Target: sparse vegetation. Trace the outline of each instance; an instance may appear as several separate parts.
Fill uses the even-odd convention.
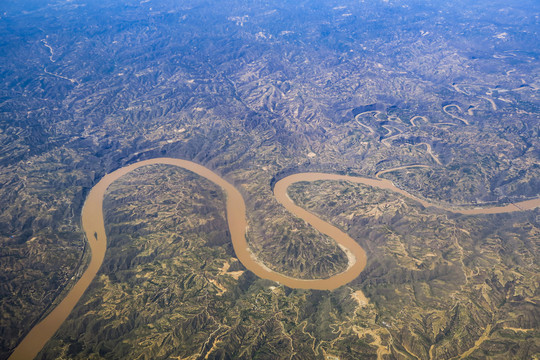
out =
[[[440,203],[464,204],[507,203],[539,196],[540,160],[538,57],[537,2],[463,1],[416,2],[378,1],[219,2],[191,1],[79,1],[46,3],[27,0],[1,2],[0,19],[0,359],[5,359],[21,339],[75,282],[89,260],[79,218],[87,191],[108,172],[141,159],[163,156],[191,159],[216,171],[243,192],[248,210],[250,247],[268,267],[301,278],[323,277],[342,271],[347,259],[339,247],[287,213],[273,198],[271,185],[282,176],[301,171],[319,171],[373,176],[383,170],[411,164],[426,165],[382,174],[406,190]],[[525,358],[538,352],[538,327],[538,210],[512,215],[468,217],[428,211],[396,196],[344,183],[300,184],[291,192],[297,201],[356,237],[368,252],[369,265],[356,282],[333,292],[293,291],[244,274],[237,279],[220,271],[227,262],[231,272],[242,271],[228,243],[220,190],[195,178],[168,188],[170,169],[159,168],[126,181],[148,180],[147,190],[123,194],[121,187],[112,188],[107,220],[114,241],[100,277],[41,357],[113,357],[129,353],[149,357],[206,354],[216,357],[282,357],[397,358],[449,358],[469,352],[468,357]],[[196,198],[198,208],[181,208],[184,216],[174,215],[174,204],[186,196]],[[350,294],[362,289],[371,301],[361,309]],[[212,223],[198,227],[179,220],[203,221],[202,213],[212,217]],[[164,344],[162,354],[152,343]],[[185,191],[179,198],[168,192]]]

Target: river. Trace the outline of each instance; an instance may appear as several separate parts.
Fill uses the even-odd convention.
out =
[[[306,280],[289,277],[273,271],[259,262],[249,248],[245,237],[247,225],[245,201],[239,191],[232,185],[215,173],[203,166],[190,161],[170,158],[156,158],[131,164],[106,175],[91,189],[82,209],[82,224],[91,252],[91,259],[88,267],[81,277],[56,308],[31,330],[10,356],[10,360],[20,359],[24,360],[33,359],[66,319],[89,285],[96,275],[103,261],[107,246],[107,242],[103,212],[103,202],[107,189],[115,180],[140,167],[156,164],[174,165],[191,171],[215,183],[225,191],[227,197],[226,210],[231,239],[237,257],[246,268],[260,277],[278,282],[292,288],[331,290],[346,284],[356,278],[365,267],[367,258],[364,249],[354,240],[339,229],[293,203],[286,193],[291,184],[302,181],[333,180],[353,182],[390,190],[417,201],[426,207],[435,206],[450,211],[465,214],[491,214],[527,210],[540,206],[540,198],[499,207],[456,209],[432,204],[416,197],[396,187],[391,181],[383,179],[373,179],[354,176],[320,173],[300,173],[289,176],[277,182],[274,188],[274,196],[290,212],[306,221],[320,232],[333,238],[347,254],[350,264],[345,271],[325,279]]]

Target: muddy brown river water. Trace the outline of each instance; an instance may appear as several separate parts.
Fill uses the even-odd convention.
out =
[[[359,183],[382,189],[387,189],[417,201],[426,207],[433,206],[453,212],[472,215],[477,214],[493,214],[534,209],[540,205],[540,198],[504,206],[461,209],[452,208],[435,205],[414,196],[398,188],[390,180],[321,173],[300,173],[289,176],[277,182],[274,188],[274,196],[290,212],[306,221],[320,232],[333,238],[347,254],[350,266],[343,272],[325,279],[305,280],[289,277],[273,271],[259,262],[248,246],[245,235],[247,225],[245,204],[242,196],[236,188],[218,175],[205,167],[190,161],[170,158],[157,158],[139,162],[119,169],[103,177],[91,190],[82,209],[82,224],[91,252],[90,264],[79,280],[60,303],[39,323],[32,329],[14,351],[9,359],[33,359],[66,319],[97,273],[103,261],[107,246],[107,242],[103,212],[103,200],[107,189],[115,180],[140,167],[156,164],[174,165],[191,171],[215,183],[225,191],[227,198],[226,204],[227,218],[232,241],[237,257],[246,268],[262,278],[273,280],[289,287],[307,289],[331,290],[348,283],[357,277],[366,265],[366,253],[358,243],[339,229],[293,203],[287,195],[287,189],[291,184],[302,181],[333,180]]]

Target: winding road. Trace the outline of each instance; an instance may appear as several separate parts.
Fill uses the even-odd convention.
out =
[[[450,107],[454,107],[457,108],[460,112],[464,112],[463,111],[459,105],[455,104],[451,104],[444,106],[443,109],[444,112],[451,117],[461,121],[466,125],[470,125],[470,123],[465,119],[456,115],[455,115],[448,111],[449,106]]]
[[[91,190],[82,209],[82,225],[91,250],[91,259],[88,267],[78,281],[54,310],[32,329],[14,351],[9,359],[33,359],[66,319],[96,275],[103,261],[107,246],[103,202],[107,188],[115,181],[131,171],[147,165],[162,164],[177,166],[193,172],[213,182],[224,190],[227,196],[226,206],[227,218],[232,241],[236,255],[246,268],[262,278],[273,280],[292,288],[331,290],[346,284],[356,278],[365,267],[367,258],[364,249],[354,240],[336,227],[322,220],[315,215],[294,204],[287,194],[288,187],[296,182],[326,180],[358,183],[382,189],[390,190],[417,201],[426,207],[433,206],[464,214],[491,214],[527,210],[540,206],[540,198],[504,206],[481,208],[455,209],[432,204],[426,201],[397,188],[391,181],[378,177],[384,173],[397,170],[398,168],[379,172],[376,179],[352,176],[322,173],[302,173],[291,175],[277,182],[274,188],[274,196],[289,211],[307,222],[322,233],[332,237],[347,254],[350,265],[345,271],[325,279],[306,280],[289,277],[274,271],[260,263],[250,250],[246,240],[246,209],[243,197],[235,187],[215,173],[203,166],[190,161],[170,158],[156,158],[149,160],[141,161],[121,168],[103,177]]]

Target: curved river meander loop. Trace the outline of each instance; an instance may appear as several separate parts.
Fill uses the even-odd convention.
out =
[[[104,259],[107,243],[103,212],[103,201],[107,188],[116,180],[128,173],[143,166],[157,164],[174,165],[191,171],[213,182],[222,188],[227,196],[226,209],[231,238],[237,257],[246,268],[262,278],[273,280],[292,288],[331,290],[348,283],[357,277],[366,265],[366,255],[364,250],[351,238],[340,230],[293,203],[287,195],[287,189],[291,184],[302,181],[333,180],[359,183],[382,189],[390,190],[420,202],[424,207],[433,206],[453,212],[465,214],[491,214],[527,210],[540,206],[540,198],[504,206],[468,209],[455,209],[432,204],[416,197],[398,188],[389,180],[321,173],[300,173],[289,176],[277,182],[274,188],[274,196],[288,210],[308,223],[321,232],[333,238],[347,254],[350,266],[343,272],[326,279],[306,280],[291,278],[271,270],[259,262],[249,249],[245,236],[247,223],[246,218],[246,207],[242,196],[236,188],[218,175],[205,167],[190,161],[170,158],[157,158],[138,162],[119,169],[107,175],[92,188],[82,209],[82,225],[91,250],[91,261],[84,274],[55,309],[31,330],[15,350],[9,359],[33,359],[66,319],[97,273]]]

